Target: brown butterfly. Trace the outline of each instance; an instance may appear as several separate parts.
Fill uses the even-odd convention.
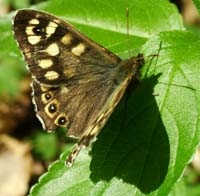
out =
[[[44,12],[28,9],[18,10],[14,17],[13,24],[14,35],[29,67],[33,80],[32,84],[33,92],[33,100],[37,116],[46,130],[53,131],[60,126],[68,128],[67,135],[80,138],[77,145],[67,159],[67,164],[71,166],[78,153],[83,146],[88,146],[91,140],[99,133],[123,95],[130,81],[135,79],[139,69],[143,63],[142,54],[137,57],[132,57],[126,60],[122,60],[110,51],[90,39],[81,33],[69,24],[54,16]]]

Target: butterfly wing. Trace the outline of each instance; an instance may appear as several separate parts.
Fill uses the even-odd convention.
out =
[[[81,137],[77,146],[68,158],[68,164],[72,164],[82,146],[87,146],[92,138],[97,134],[104,124],[121,98],[133,74],[132,70],[133,64],[137,65],[137,61],[124,63],[121,59],[106,49],[92,41],[88,38],[79,32],[67,23],[49,14],[43,12],[32,10],[19,10],[14,18],[14,35],[24,55],[27,62],[33,78],[33,102],[35,103],[37,115],[43,125],[43,128],[51,131],[55,130],[58,126],[63,126],[68,128],[67,134],[71,136]]]
[[[82,78],[90,72],[92,74],[97,72],[97,65],[101,66],[116,64],[120,62],[120,58],[101,46],[89,39],[69,24],[56,17],[44,12],[33,10],[24,9],[17,12],[14,18],[14,23],[13,28],[15,37],[18,42],[19,46],[23,53],[27,62],[33,78],[41,83],[49,85],[58,85],[70,83],[73,78],[77,80],[83,80]]]
[[[121,86],[126,87],[127,84],[122,83],[123,81],[127,81],[127,74],[123,76],[122,75],[117,79],[121,82],[117,82],[114,78],[107,79],[103,77],[96,81],[90,82],[85,85],[77,85],[53,87],[43,85],[33,80],[32,86],[33,90],[33,101],[36,107],[37,116],[43,124],[43,128],[49,131],[53,131],[59,126],[68,128],[67,134],[70,136],[81,137],[91,125],[97,121],[99,115],[106,113],[106,108],[108,111],[111,106],[113,111],[115,105],[111,99],[112,98],[117,97],[118,100],[120,96],[115,94],[123,92],[118,90],[120,90]],[[111,105],[107,106],[109,102]],[[104,118],[107,119],[105,114]]]

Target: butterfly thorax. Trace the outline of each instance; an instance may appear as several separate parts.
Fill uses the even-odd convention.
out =
[[[144,63],[144,59],[142,54],[140,54],[136,57],[134,56],[129,58],[129,59],[124,60],[120,62],[120,67],[122,71],[127,70],[127,73],[132,75],[133,77],[134,75],[134,79],[137,78],[135,79],[139,78],[139,74],[140,76],[139,72],[141,67]]]

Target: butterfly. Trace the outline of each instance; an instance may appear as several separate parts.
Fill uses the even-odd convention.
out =
[[[91,140],[96,136],[103,127],[123,95],[129,83],[137,78],[138,72],[143,63],[143,58],[141,54],[136,57],[132,57],[126,60],[122,60],[116,55],[107,49],[91,40],[68,23],[50,14],[40,11],[28,9],[23,9],[17,11],[13,19],[13,26],[14,36],[25,58],[32,76],[32,88],[33,102],[35,106],[36,115],[43,125],[43,129],[49,131],[53,131],[60,127],[67,127],[67,136],[79,137],[79,139],[75,147],[65,162],[71,166],[82,147],[89,145]]]

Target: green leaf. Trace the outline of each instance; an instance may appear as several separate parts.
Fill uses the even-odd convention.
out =
[[[142,49],[147,61],[142,69],[142,81],[137,85],[131,85],[121,102],[98,137],[92,148],[92,162],[87,153],[87,149],[81,152],[73,167],[67,169],[64,165],[65,154],[59,161],[52,165],[49,170],[32,189],[30,195],[37,196],[86,195],[123,195],[127,196],[132,195],[168,195],[171,189],[180,177],[192,154],[199,141],[199,113],[200,109],[199,102],[199,77],[200,70],[199,61],[199,39],[192,34],[185,31],[179,14],[175,6],[167,1],[146,0],[120,1],[107,1],[103,2],[99,0],[93,1],[89,0],[83,1],[77,0],[76,2],[67,0],[59,1],[53,0],[36,6],[38,8],[53,13],[71,22],[82,32],[99,43],[108,48],[123,58],[129,57],[129,53],[136,54]],[[129,7],[129,40],[127,35],[126,8]],[[9,49],[2,48],[2,52],[10,52]],[[8,34],[3,38],[9,38]]]
[[[21,1],[13,0],[3,0],[3,3],[7,5],[5,6],[12,6],[12,8],[17,9],[19,9],[23,7],[27,7],[30,6],[30,0],[19,0]]]
[[[16,58],[17,49],[12,34],[10,24],[11,26],[11,20],[10,16],[7,16],[7,18],[1,18],[0,21],[0,50],[1,51],[0,56],[0,94],[3,95],[3,94],[10,95],[16,95],[19,93],[20,87],[20,82],[23,77],[25,73],[25,66],[20,66],[22,63],[19,58]],[[18,53],[19,55],[19,50]]]
[[[73,168],[67,168],[65,165],[65,161],[67,154],[66,156],[67,153],[63,154],[61,160],[54,163],[49,169],[48,173],[40,178],[39,182],[36,186],[32,188],[30,195],[45,196],[50,196],[54,195],[54,196],[58,195],[62,196],[69,195],[88,195],[91,189],[92,185],[92,184],[89,179],[89,161],[90,159],[86,150],[84,150],[79,154],[79,159],[76,163]]]
[[[31,142],[33,145],[33,149],[32,149],[37,158],[44,160],[49,160],[55,158],[56,154],[58,150],[58,142],[55,134],[51,134],[43,132],[42,130],[38,130],[37,134],[35,135],[30,138]]]
[[[25,73],[22,67],[20,67],[18,63],[19,61],[15,59],[7,59],[4,58],[0,59],[0,94],[3,95],[15,96],[16,95],[20,92],[20,82],[22,79]]]
[[[162,47],[159,53],[159,57],[149,66],[144,67],[145,77],[149,77],[160,74],[158,79],[158,83],[154,88],[154,93],[159,95],[155,97],[162,121],[168,135],[170,151],[170,157],[168,169],[168,173],[163,184],[161,186],[157,194],[165,195],[168,186],[170,188],[180,177],[186,165],[187,165],[193,154],[195,149],[199,142],[199,114],[200,104],[199,100],[200,86],[198,81],[199,79],[200,68],[199,64],[200,60],[199,52],[200,48],[199,46],[200,40],[195,36],[190,33],[182,31],[175,31],[171,32],[165,32],[149,41],[144,51],[151,55],[152,53],[151,45],[155,45],[156,41],[161,43]]]
[[[183,178],[178,181],[173,188],[171,192],[171,195],[174,196],[198,196],[200,192],[200,187],[198,181],[198,180],[193,181],[192,183],[188,183],[187,180],[187,176],[183,176]],[[198,178],[197,175],[196,171],[195,173],[197,178],[196,179]]]
[[[193,0],[194,3],[198,10],[199,13],[200,10],[200,0]]]
[[[104,181],[101,181],[95,184],[89,178],[90,174],[89,165],[90,158],[86,149],[83,149],[80,154],[75,164],[70,168],[66,167],[64,163],[67,155],[67,153],[63,154],[60,161],[58,161],[51,165],[47,174],[41,177],[38,184],[32,188],[30,196],[38,195],[36,196],[64,196],[69,195],[74,196],[74,195],[78,196],[95,195],[102,195],[109,196],[113,194],[117,196],[126,195],[130,195],[130,196],[134,194],[134,189],[128,184],[121,181],[120,179],[114,178],[108,183]]]
[[[174,196],[188,196],[186,195],[194,196],[194,194],[186,194],[188,193],[187,190],[188,190],[184,181],[184,178],[181,179],[181,180],[176,183],[172,190],[171,195]]]
[[[149,37],[153,34],[163,31],[170,30],[184,29],[181,18],[177,11],[177,8],[173,4],[169,4],[167,0],[160,1],[160,2],[153,0],[148,1],[144,0],[137,1],[137,0],[130,1],[126,0],[123,1],[119,0],[115,0],[115,3],[111,0],[105,1],[107,2],[86,0],[84,2],[80,0],[76,0],[76,2],[67,0],[59,2],[53,0],[48,4],[42,4],[37,7],[42,9],[55,14],[55,15],[65,17],[67,21],[82,25],[86,25],[91,27],[95,27],[106,30],[110,30],[116,32],[122,33],[126,35],[127,26],[126,9],[129,8],[129,18],[130,34],[145,37]]]

